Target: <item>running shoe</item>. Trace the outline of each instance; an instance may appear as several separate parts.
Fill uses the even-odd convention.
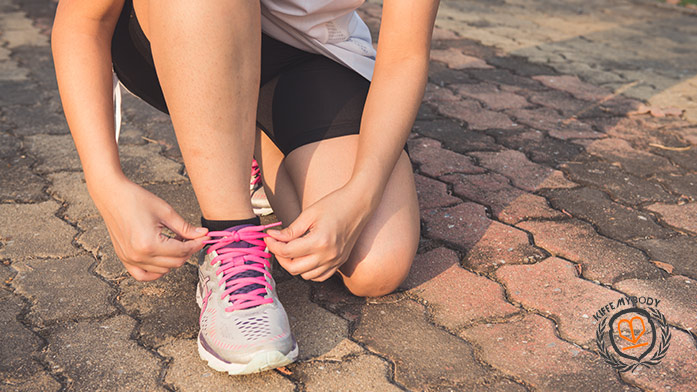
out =
[[[263,240],[267,235],[263,230],[281,224],[277,223],[264,226],[246,225],[236,226],[226,230],[209,232],[210,239],[199,257],[199,280],[196,297],[200,308],[200,331],[198,337],[198,353],[213,369],[235,375],[254,373],[289,365],[298,357],[298,347],[291,331],[286,313],[276,294],[275,282],[271,274],[270,254]]]
[[[271,207],[265,192],[261,178],[261,172],[256,159],[253,159],[252,166],[250,184],[250,191],[251,201],[254,213],[259,216],[265,216],[274,212]]]

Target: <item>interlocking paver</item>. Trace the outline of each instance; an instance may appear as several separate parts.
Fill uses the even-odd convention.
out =
[[[64,217],[71,222],[76,222],[86,218],[99,216],[99,213],[88,193],[83,173],[81,172],[59,172],[48,175],[52,185],[47,190],[57,199],[67,204],[67,207],[64,212]]]
[[[61,320],[102,317],[115,312],[115,308],[111,305],[109,300],[113,293],[109,285],[93,275],[89,271],[90,266],[95,262],[93,258],[85,256],[57,259],[37,259],[13,263],[13,268],[19,272],[12,281],[12,285],[19,294],[31,299],[33,303],[27,317],[34,325],[40,326]]]
[[[629,279],[618,282],[614,287],[626,294],[637,296],[649,296],[662,300],[658,308],[663,313],[670,324],[679,326],[691,332],[697,336],[697,309],[695,309],[695,298],[697,298],[697,282],[685,276],[676,275],[663,280],[649,280]]]
[[[536,245],[556,256],[563,257],[581,265],[582,277],[606,284],[612,284],[619,280],[634,277],[645,279],[656,279],[662,276],[660,270],[650,263],[642,252],[616,241],[598,235],[591,225],[577,220],[572,220],[563,222],[543,221],[534,221],[522,222],[516,226],[532,233]]]
[[[38,158],[39,162],[35,167],[36,171],[42,174],[59,171],[77,171],[81,169],[79,158],[72,139],[70,135],[35,135],[24,138],[26,148],[30,153]]]
[[[591,139],[605,136],[593,130],[591,125],[580,121],[572,117],[563,116],[557,113],[553,108],[541,107],[542,108],[527,109],[523,108],[519,109],[510,109],[506,111],[519,123],[524,124],[535,129],[546,131],[553,137],[564,140],[571,139]]]
[[[495,130],[486,132],[495,137],[499,143],[510,149],[517,150],[525,153],[533,162],[545,164],[552,167],[556,167],[561,163],[575,160],[582,152],[582,147],[574,143],[570,143],[547,136],[542,132],[538,130],[526,129],[521,129],[521,132],[514,132]]]
[[[446,64],[449,68],[454,69],[477,68],[493,68],[483,60],[479,58],[463,54],[461,50],[452,47],[447,49],[432,49],[430,53],[430,58],[433,60],[439,61]]]
[[[682,231],[688,231],[693,233],[697,233],[697,203],[678,204],[655,204],[645,207],[649,210],[658,213],[662,221]]]
[[[127,316],[121,315],[109,319],[75,322],[69,322],[53,329],[47,339],[48,343],[46,358],[54,370],[59,372],[66,377],[71,388],[78,390],[112,390],[117,389],[126,391],[163,390],[158,384],[162,363],[151,353],[139,346],[130,336],[136,322]]]
[[[532,218],[545,218],[549,219],[565,217],[561,213],[549,207],[546,200],[542,197],[525,192],[510,185],[508,179],[498,174],[491,173],[480,175],[452,175],[441,177],[442,180],[451,183],[456,194],[490,207],[494,216],[500,221],[508,223],[516,223],[522,220]]]
[[[422,135],[440,141],[442,146],[450,150],[460,153],[465,153],[471,151],[497,151],[502,147],[495,143],[493,138],[481,132],[468,130],[457,122],[450,119],[434,119],[429,121],[417,120],[414,125],[413,130]]]
[[[606,160],[613,164],[617,164],[629,173],[642,177],[648,177],[660,173],[670,173],[676,171],[675,167],[665,158],[646,152],[634,149],[627,141],[617,138],[607,138],[594,141],[586,147],[586,151],[591,154]]]
[[[561,168],[571,180],[584,185],[591,185],[601,189],[606,192],[614,199],[622,203],[632,205],[636,205],[652,201],[671,201],[677,199],[665,191],[659,184],[645,180],[641,178],[625,172],[616,166],[602,161],[585,161],[579,160],[575,162],[570,162],[563,164]]]
[[[421,214],[426,226],[425,235],[434,239],[447,241],[467,250],[467,253],[463,262],[465,266],[479,272],[484,272],[492,270],[498,265],[509,263],[515,264],[532,262],[542,257],[542,252],[530,245],[527,234],[517,229],[489,219],[486,215],[484,206],[468,202],[450,208],[426,210]]]
[[[427,209],[451,206],[459,203],[462,201],[448,193],[446,184],[418,174],[415,174],[415,183],[420,210]]]
[[[438,387],[445,388],[469,389],[493,373],[475,360],[471,346],[427,322],[425,312],[421,305],[406,299],[393,304],[371,304],[363,307],[361,318],[352,337],[364,344],[369,350],[374,351],[390,359],[395,364],[394,380],[410,389],[430,389]],[[420,341],[418,347],[408,342]]]
[[[517,126],[509,117],[504,114],[484,109],[477,101],[469,99],[463,99],[455,101],[445,101],[438,105],[438,111],[442,114],[466,122],[469,129],[478,130],[493,129],[491,128],[502,129],[515,129]]]
[[[697,363],[693,360],[697,355],[694,337],[684,332],[671,328],[671,337],[670,346],[665,356],[659,364],[648,368],[644,368],[634,373],[629,372],[621,373],[622,379],[645,390],[693,391],[697,386]]]
[[[21,382],[4,383],[0,384],[3,391],[12,392],[29,392],[33,391],[50,392],[56,392],[61,390],[61,384],[45,372],[39,370],[33,377]]]
[[[533,265],[512,265],[500,267],[496,272],[495,276],[504,286],[510,300],[519,303],[526,309],[531,309],[547,315],[556,321],[560,337],[565,340],[586,347],[590,346],[595,338],[596,326],[592,316],[596,310],[624,296],[621,293],[608,289],[578,277],[577,271],[573,263],[554,257],[551,257]]]
[[[464,97],[476,99],[484,103],[489,108],[493,110],[497,110],[526,107],[531,105],[524,97],[513,93],[500,90],[497,85],[490,83],[479,83],[477,84],[462,84],[454,86],[458,94]]]
[[[0,159],[0,202],[22,202],[26,203],[46,200],[48,197],[44,191],[47,181],[33,173],[31,166],[36,162],[32,159],[24,156]]]
[[[414,163],[419,164],[419,170],[423,173],[433,177],[437,177],[451,173],[482,173],[486,170],[473,164],[472,158],[442,148],[440,142],[436,140],[427,138],[417,138],[409,141],[410,156]]]
[[[697,200],[697,174],[690,173],[686,174],[678,173],[670,173],[672,174],[660,175],[655,179],[662,184],[668,191],[675,193],[688,200],[693,201]]]
[[[460,267],[457,255],[454,251],[444,248],[438,248],[420,255],[415,258],[410,274],[401,287],[409,290],[408,293],[421,299],[427,304],[435,322],[451,330],[457,330],[461,327],[472,322],[484,319],[498,319],[506,317],[519,311],[519,309],[507,302],[503,294],[503,289],[495,282],[485,277],[475,274]]]
[[[41,371],[41,364],[34,359],[35,353],[39,350],[42,343],[41,339],[18,321],[17,316],[23,312],[24,306],[21,299],[4,288],[0,288],[0,329],[2,333],[0,337],[0,375],[1,379],[0,388],[5,388],[7,384],[18,384],[28,379],[34,374]]]
[[[665,239],[653,239],[632,241],[632,245],[645,251],[649,256],[653,260],[668,264],[673,268],[673,273],[689,276],[697,280],[697,266],[694,262],[697,258],[697,240],[690,236],[679,235]]]
[[[650,214],[635,210],[612,201],[601,191],[589,188],[551,190],[547,193],[552,206],[557,209],[566,211],[571,215],[588,221],[597,227],[600,233],[614,239],[623,240],[642,238],[663,238],[671,235],[675,232],[662,226],[655,222]]]
[[[619,391],[633,389],[621,384],[611,366],[597,360],[596,356],[575,345],[562,340],[555,335],[553,322],[537,314],[527,314],[518,320],[499,324],[480,324],[464,330],[459,335],[478,346],[478,357],[507,374],[523,380],[537,390],[546,391],[573,390],[608,390]]]
[[[597,101],[606,97],[611,93],[609,91],[581,81],[578,77],[566,75],[555,75],[551,76],[547,75],[532,76],[536,80],[551,88],[567,92],[579,99],[590,101]]]
[[[177,339],[157,349],[164,357],[172,358],[172,362],[168,364],[164,378],[165,384],[170,385],[181,391],[206,391],[223,389],[224,390],[265,391],[291,391],[295,390],[294,384],[275,371],[266,372],[259,374],[232,377],[224,373],[213,370],[199,356],[197,350],[197,344],[195,339]]]
[[[198,277],[196,268],[189,265],[185,265],[177,269],[172,270],[163,277],[154,282],[139,282],[130,277],[121,281],[119,286],[120,290],[118,301],[128,313],[137,318],[140,322],[138,328],[138,340],[148,347],[158,347],[176,338],[194,338],[198,332],[198,321],[199,313],[195,298],[195,293]]]
[[[386,362],[373,355],[358,355],[339,362],[315,362],[308,364],[303,363],[291,366],[293,373],[292,377],[304,383],[307,391],[330,392],[339,390],[344,391],[400,391],[401,389],[388,381],[387,376],[391,372]]]
[[[76,242],[99,260],[96,265],[95,271],[98,275],[111,280],[119,278],[127,273],[121,262],[118,258],[115,252],[107,229],[101,217],[94,217],[83,220],[77,224],[83,232],[76,237]]]
[[[0,258],[13,258],[18,259],[30,257],[58,257],[76,255],[77,249],[70,244],[77,232],[72,227],[54,216],[59,207],[55,201],[47,201],[36,204],[0,204],[0,245]]]
[[[524,190],[533,192],[541,189],[548,188],[554,189],[561,188],[567,188],[577,186],[572,182],[567,180],[560,171],[551,169],[545,166],[539,165],[528,160],[522,152],[513,150],[505,150],[498,152],[474,152],[470,154],[474,156],[479,160],[480,165],[497,172],[509,178],[513,184]]]

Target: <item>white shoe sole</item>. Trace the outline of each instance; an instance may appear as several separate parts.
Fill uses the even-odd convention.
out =
[[[273,211],[271,207],[253,207],[253,211],[255,215],[260,216],[265,216],[269,215],[273,213]]]

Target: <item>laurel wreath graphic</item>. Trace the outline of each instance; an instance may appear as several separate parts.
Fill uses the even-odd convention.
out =
[[[608,317],[603,318],[598,325],[596,333],[596,342],[601,355],[607,363],[620,372],[625,372],[629,371],[634,372],[635,369],[642,365],[647,367],[658,364],[665,356],[670,345],[671,334],[665,318],[662,313],[655,308],[647,308],[648,313],[658,322],[661,332],[661,338],[657,349],[649,360],[645,359],[631,363],[625,363],[621,361],[616,357],[610,353],[604,342],[603,336],[607,327]]]

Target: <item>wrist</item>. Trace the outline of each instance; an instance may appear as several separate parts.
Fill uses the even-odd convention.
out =
[[[348,191],[355,195],[356,203],[362,206],[363,209],[371,212],[375,210],[381,201],[384,190],[384,185],[377,181],[373,178],[372,180],[366,176],[354,175],[344,187]]]

